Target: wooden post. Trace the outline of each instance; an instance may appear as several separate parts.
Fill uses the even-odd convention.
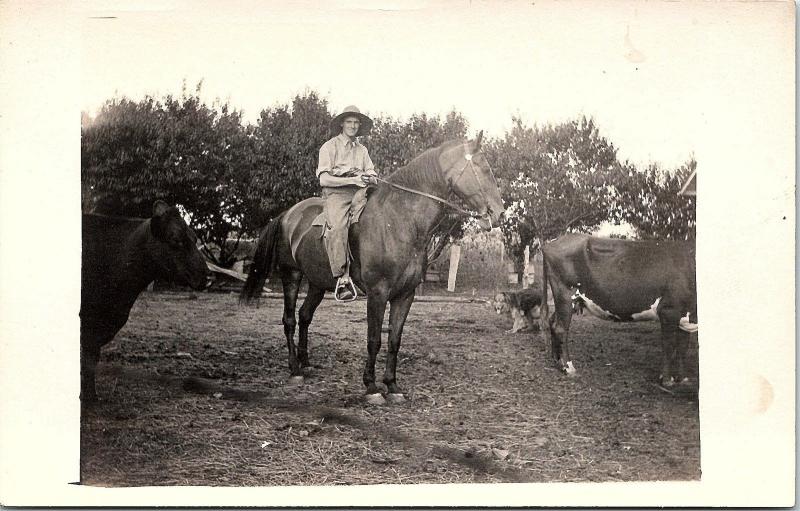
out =
[[[454,292],[457,272],[460,259],[460,245],[455,244],[451,246],[450,257],[449,275],[448,280],[448,285],[447,290],[450,292]]]
[[[522,280],[522,285],[523,289],[527,289],[529,286],[528,277],[530,257],[530,247],[526,246],[524,250],[524,260]]]

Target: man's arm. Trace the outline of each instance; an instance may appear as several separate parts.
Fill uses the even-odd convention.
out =
[[[360,176],[348,177],[333,176],[328,172],[321,172],[319,178],[320,186],[325,187],[359,186],[360,187],[366,186],[366,183],[362,180]]]

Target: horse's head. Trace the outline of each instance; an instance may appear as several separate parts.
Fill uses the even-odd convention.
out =
[[[479,222],[482,228],[489,231],[493,227],[499,225],[504,208],[496,180],[487,160],[484,154],[480,152],[483,133],[481,130],[475,140],[456,145],[442,152],[438,159],[443,170],[445,179],[453,192],[460,197],[474,210],[480,215]]]
[[[159,200],[154,203],[153,210],[153,215],[149,222],[150,233],[148,245],[148,254],[158,276],[195,289],[202,289],[206,286],[208,269],[204,258],[196,246],[197,242],[196,236],[181,217],[177,209]]]

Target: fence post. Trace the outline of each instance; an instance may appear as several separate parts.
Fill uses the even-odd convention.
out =
[[[526,245],[524,251],[524,260],[522,280],[522,285],[523,289],[527,289],[529,286],[528,278],[530,258],[530,246]]]
[[[450,292],[454,292],[457,272],[460,259],[460,253],[461,249],[460,245],[455,244],[451,246],[450,255],[450,260],[448,281],[448,285],[447,290]]]

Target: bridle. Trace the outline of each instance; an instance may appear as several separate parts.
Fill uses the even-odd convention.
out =
[[[470,168],[478,184],[478,191],[466,196],[469,197],[480,194],[488,208],[488,202],[481,178],[472,161],[473,154],[469,153],[467,144],[463,144],[465,162],[455,178],[450,178],[446,180],[448,187],[451,191],[455,189],[455,185],[462,177],[467,168]],[[473,211],[466,210],[440,197],[417,190],[393,183],[382,178],[376,177],[378,181],[385,183],[395,188],[429,198],[453,209],[460,214],[475,218],[488,218],[491,226],[491,217],[488,210],[483,216]],[[488,171],[494,176],[490,166]]]

